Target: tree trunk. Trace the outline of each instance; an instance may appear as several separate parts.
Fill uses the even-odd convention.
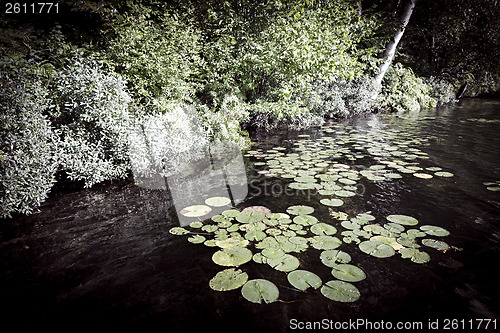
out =
[[[396,49],[408,23],[415,7],[417,0],[408,0],[404,8],[401,16],[399,20],[399,28],[396,32],[394,37],[387,45],[382,55],[383,61],[379,67],[379,71],[374,80],[375,98],[380,90],[382,81],[385,74],[390,66],[395,54]]]

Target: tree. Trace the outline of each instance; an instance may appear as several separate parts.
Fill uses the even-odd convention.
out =
[[[398,45],[405,31],[407,25],[414,10],[417,0],[407,0],[407,1],[398,22],[398,29],[395,33],[394,37],[386,46],[382,54],[382,58],[383,60],[379,67],[379,70],[377,74],[374,79],[375,97],[377,96],[380,89],[383,78],[389,67],[393,59]]]

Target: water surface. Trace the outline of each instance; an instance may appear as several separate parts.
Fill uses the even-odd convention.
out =
[[[338,209],[352,215],[368,211],[381,220],[389,214],[405,214],[418,218],[420,225],[430,224],[446,228],[451,234],[444,239],[453,248],[445,253],[427,247],[432,260],[425,264],[415,264],[397,254],[391,258],[379,259],[362,253],[355,244],[343,244],[341,248],[351,254],[354,263],[366,272],[367,278],[356,284],[362,295],[358,302],[340,303],[326,299],[318,291],[300,292],[290,287],[285,274],[265,265],[249,263],[242,266],[251,278],[265,278],[276,284],[280,290],[280,301],[266,305],[253,304],[242,298],[240,291],[216,292],[209,288],[208,281],[223,268],[213,263],[211,258],[216,249],[187,242],[186,237],[171,235],[168,231],[178,223],[175,209],[165,191],[141,189],[128,180],[104,184],[91,189],[56,195],[47,200],[36,214],[4,221],[0,227],[0,298],[5,307],[0,316],[5,325],[13,324],[21,330],[49,329],[53,330],[138,329],[156,328],[167,331],[219,328],[225,331],[291,331],[290,323],[320,321],[345,322],[351,320],[422,322],[425,328],[430,321],[440,320],[441,329],[445,319],[497,319],[497,329],[500,324],[500,290],[497,283],[500,272],[500,192],[488,191],[483,183],[500,179],[500,100],[464,100],[460,104],[414,114],[400,115],[373,115],[330,124],[328,133],[323,127],[301,132],[284,132],[256,136],[254,149],[266,150],[284,146],[291,153],[304,134],[310,135],[307,140],[320,140],[325,136],[336,138],[335,128],[372,139],[367,144],[382,151],[398,142],[410,142],[407,147],[421,150],[429,158],[416,160],[421,167],[438,166],[454,174],[451,178],[420,179],[409,174],[390,181],[360,181],[362,189]],[[277,177],[266,177],[256,172],[265,168],[252,165],[261,159],[246,156],[247,176],[250,181],[249,197],[236,208],[258,205],[268,206],[273,212],[284,212],[289,205],[304,204],[316,207],[315,216],[342,229],[328,214],[328,208],[319,204],[320,195],[285,195],[271,191],[273,183],[285,185],[290,181]],[[308,269],[321,276],[325,282],[332,278],[329,269],[321,264],[318,250],[310,249],[298,255],[302,269]],[[350,160],[344,156],[337,161],[361,169],[377,162],[377,154]],[[341,145],[354,150],[349,142]]]

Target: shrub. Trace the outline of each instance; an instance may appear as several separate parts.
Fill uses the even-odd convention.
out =
[[[436,100],[436,105],[441,105],[451,103],[456,101],[456,96],[457,88],[451,83],[443,79],[442,79],[432,76],[423,80],[430,86],[430,96]]]
[[[402,112],[408,111],[413,112],[419,111],[422,108],[435,107],[437,100],[431,97],[431,87],[425,83],[423,79],[416,76],[411,69],[403,67],[402,63],[396,63],[388,70],[384,78],[381,92],[379,98],[381,108],[391,111]]]
[[[30,76],[18,70],[18,75],[14,77],[0,76],[0,217],[10,217],[12,213],[31,213],[47,196],[55,180],[55,175],[57,167],[57,136],[51,127],[50,123],[43,113],[49,104],[47,91],[36,77]]]
[[[86,187],[109,179],[126,176],[129,166],[127,144],[127,132],[130,125],[129,104],[131,99],[126,89],[126,82],[117,74],[104,72],[99,64],[91,61],[83,62],[75,59],[74,64],[60,72],[55,82],[53,94],[54,103],[50,112],[51,119],[54,125],[61,133],[61,140],[60,155],[61,169],[66,171],[70,180],[83,180]]]

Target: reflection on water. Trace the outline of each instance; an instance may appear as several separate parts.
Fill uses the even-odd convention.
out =
[[[208,280],[221,269],[210,260],[214,249],[189,243],[183,238],[170,235],[167,231],[179,222],[172,197],[163,190],[137,187],[129,182],[117,182],[78,192],[53,197],[40,208],[41,213],[4,222],[0,228],[0,298],[10,307],[2,314],[5,324],[15,324],[21,330],[82,328],[144,328],[158,326],[169,331],[200,328],[237,329],[241,331],[289,331],[290,320],[308,321],[360,319],[394,321],[420,321],[425,324],[438,318],[458,319],[495,318],[500,326],[497,279],[500,269],[497,259],[500,254],[500,192],[488,191],[482,183],[500,180],[500,136],[499,131],[500,101],[467,100],[458,105],[402,116],[374,115],[333,124],[332,130],[346,128],[353,139],[336,138],[334,130],[326,134],[352,152],[352,159],[341,161],[361,171],[385,158],[387,152],[397,152],[400,147],[419,149],[427,159],[419,160],[424,167],[437,165],[455,174],[453,178],[427,180],[405,175],[400,179],[385,181],[363,181],[364,191],[353,198],[343,210],[351,215],[368,211],[380,218],[396,212],[416,217],[421,223],[441,226],[451,232],[446,241],[455,248],[445,253],[426,249],[431,255],[430,263],[419,265],[396,256],[381,260],[362,254],[353,244],[349,252],[357,264],[366,272],[367,278],[356,284],[362,295],[359,301],[349,304],[333,303],[316,292],[301,293],[291,289],[284,274],[261,265],[249,268],[253,277],[269,277],[280,289],[280,302],[262,306],[246,302],[239,292],[214,292],[208,286]],[[320,196],[285,195],[273,193],[272,185],[286,181],[257,173],[251,166],[253,159],[245,158],[250,196],[239,207],[262,204],[276,211],[284,211],[290,204],[316,204]],[[284,133],[259,137],[259,146],[266,150],[275,147],[296,148],[297,133]],[[304,254],[301,268],[328,276],[330,270],[319,262],[318,253],[310,250]],[[305,132],[315,139],[323,138],[315,128]],[[364,158],[355,158],[363,146],[371,155]],[[329,218],[326,209],[317,216],[321,221]],[[303,149],[314,149],[311,144]]]

